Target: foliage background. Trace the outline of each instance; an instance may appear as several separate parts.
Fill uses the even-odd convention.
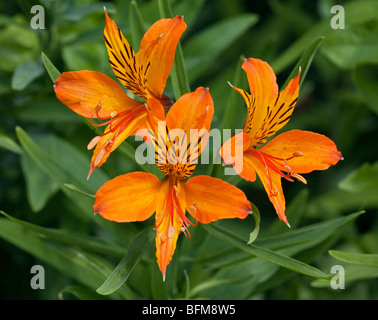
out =
[[[182,236],[167,275],[167,281],[163,284],[156,264],[153,245],[147,248],[143,257],[128,257],[134,262],[141,258],[125,284],[112,295],[99,295],[95,291],[105,280],[133,245],[142,245],[133,240],[140,230],[153,225],[153,220],[135,224],[117,225],[93,217],[92,200],[64,185],[72,184],[92,195],[106,181],[116,176],[139,168],[121,152],[115,152],[105,165],[86,181],[91,153],[85,147],[94,134],[83,121],[55,98],[50,78],[41,61],[42,51],[60,71],[89,69],[100,71],[112,76],[103,39],[104,5],[136,50],[144,29],[160,18],[159,1],[122,1],[100,2],[89,0],[3,1],[0,6],[0,209],[9,215],[0,217],[0,299],[115,298],[169,299],[176,298],[251,299],[378,299],[378,222],[377,215],[378,201],[377,124],[378,102],[378,2],[374,1],[291,0],[287,1],[207,0],[171,1],[172,14],[184,15],[188,28],[182,39],[182,50],[191,89],[201,86],[208,86],[215,103],[214,128],[241,128],[244,118],[244,102],[227,86],[227,81],[247,88],[246,78],[241,69],[241,57],[257,57],[269,62],[276,71],[280,89],[303,53],[307,51],[304,61],[311,64],[301,88],[299,101],[291,120],[284,130],[296,128],[325,134],[336,143],[345,160],[324,172],[315,172],[305,176],[309,184],[283,182],[292,230],[280,223],[260,183],[248,184],[234,177],[224,177],[240,187],[259,210],[261,217],[256,245],[294,258],[329,274],[332,266],[338,264],[345,267],[346,285],[345,290],[331,290],[329,280],[319,279],[278,265],[249,253],[248,249],[238,250],[224,237],[219,237],[202,226],[194,228],[190,241]],[[244,221],[228,221],[220,225],[248,239],[248,235],[256,227],[256,221],[251,217]],[[46,274],[45,290],[33,290],[30,286],[30,268],[36,264],[44,265]],[[30,27],[31,7],[40,3],[46,10],[45,30],[34,30]],[[330,27],[331,7],[337,3],[345,8],[345,29],[334,30]],[[223,174],[217,168],[198,166],[197,173]],[[175,95],[170,82],[165,90],[168,95]],[[364,209],[364,214],[349,215]],[[128,146],[132,148],[136,144],[130,140]]]

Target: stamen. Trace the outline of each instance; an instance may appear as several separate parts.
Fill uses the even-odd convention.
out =
[[[93,138],[89,143],[87,147],[88,150],[90,150],[94,148],[101,139],[101,136],[97,136]]]
[[[292,173],[291,176],[292,176],[298,180],[299,181],[305,184],[307,184],[307,183],[306,179],[302,176],[298,174],[294,173]]]
[[[99,164],[104,156],[106,152],[106,150],[105,146],[102,148],[101,148],[95,159],[94,164],[93,162],[94,167],[98,167]]]

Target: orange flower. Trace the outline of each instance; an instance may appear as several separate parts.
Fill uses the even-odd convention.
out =
[[[279,92],[274,71],[266,62],[258,59],[249,58],[244,60],[242,67],[247,75],[251,94],[236,87],[232,87],[242,95],[247,105],[247,115],[242,132],[225,142],[220,151],[225,164],[231,164],[236,168],[235,154],[230,151],[238,147],[243,149],[242,170],[238,173],[243,179],[253,182],[256,178],[257,173],[280,219],[289,226],[285,213],[285,200],[282,189],[281,177],[293,182],[293,177],[306,184],[306,180],[299,174],[309,173],[314,170],[324,170],[335,164],[343,158],[333,142],[323,135],[307,131],[293,130],[280,134],[266,144],[266,139],[274,134],[289,121],[298,98],[300,73],[290,81],[285,89]],[[256,148],[265,143],[261,148]]]
[[[212,99],[209,90],[201,87],[194,92],[183,95],[171,108],[167,114],[164,129],[154,133],[153,142],[155,146],[156,161],[161,171],[166,175],[161,181],[153,174],[141,172],[134,172],[119,176],[104,184],[98,191],[95,198],[94,211],[106,219],[121,222],[144,221],[155,212],[156,244],[156,254],[159,267],[165,280],[166,269],[171,260],[176,247],[176,243],[180,232],[184,232],[186,236],[190,237],[188,226],[195,226],[197,222],[206,223],[225,218],[245,218],[251,211],[251,206],[244,193],[237,188],[219,179],[201,175],[193,177],[186,181],[183,180],[189,177],[195,169],[198,157],[202,150],[201,145],[206,145],[212,117],[214,112]],[[186,217],[185,209],[196,220],[195,224]],[[157,99],[149,99],[148,104],[161,104]],[[199,130],[194,132],[190,129]]]
[[[54,82],[54,88],[57,98],[75,112],[84,117],[90,118],[92,125],[97,126],[107,126],[103,135],[95,137],[88,145],[88,150],[96,147],[93,154],[88,178],[96,167],[100,167],[106,160],[111,152],[117,148],[120,143],[139,129],[151,127],[149,113],[154,113],[158,118],[164,115],[163,107],[156,110],[148,110],[144,102],[139,101],[129,98],[123,90],[113,79],[102,73],[93,71],[79,71],[77,72],[65,72]],[[173,64],[177,42],[187,27],[181,15],[171,19],[162,19],[153,24],[141,40],[139,52],[135,54],[133,50],[114,21],[110,19],[105,9],[106,25],[104,31],[104,37],[109,57],[109,61],[115,75],[125,88],[141,98],[146,100],[152,97],[158,99],[165,105],[171,104],[170,99],[162,93]],[[94,124],[93,119],[106,120],[99,124]]]

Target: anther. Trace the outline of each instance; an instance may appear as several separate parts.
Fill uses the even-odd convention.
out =
[[[168,229],[168,238],[171,239],[174,237],[175,233],[175,228],[174,226],[170,226]]]
[[[101,136],[95,136],[89,143],[87,147],[88,150],[90,150],[94,148],[101,139]]]

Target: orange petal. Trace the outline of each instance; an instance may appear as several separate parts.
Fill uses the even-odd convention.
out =
[[[105,183],[97,192],[95,198],[94,210],[96,214],[99,213],[103,218],[118,222],[124,222],[143,221],[149,218],[155,212],[157,195],[160,189],[160,182],[157,177],[152,174],[141,172],[134,172],[119,176]]]
[[[244,130],[248,130],[251,138],[253,139],[257,130],[261,127],[267,114],[267,108],[276,98],[278,94],[278,86],[277,86],[275,73],[268,63],[259,59],[248,58],[244,60],[242,67],[247,75],[249,85],[251,94],[254,98],[249,105],[247,104],[248,109],[255,108],[254,113],[252,110],[248,110],[248,117],[244,125]]]
[[[239,174],[240,177],[247,181],[254,182],[256,179],[256,174],[254,166],[254,162],[251,159],[249,155],[245,153],[243,156],[243,166],[242,170]]]
[[[339,160],[343,159],[341,152],[338,151],[334,142],[327,137],[323,135],[307,131],[296,130],[292,130],[278,135],[263,147],[258,150],[272,156],[285,159],[292,158],[292,159],[286,161],[293,173],[308,173],[314,170],[323,170],[328,169],[331,165],[335,165]],[[280,169],[288,172],[288,168],[282,167]]]
[[[282,188],[281,181],[281,176],[263,164],[262,159],[252,156],[249,154],[245,157],[247,157],[250,164],[256,172],[260,179],[267,193],[269,198],[275,209],[280,219],[288,225],[289,225],[285,214],[285,199]]]
[[[137,59],[133,49],[123,35],[121,31],[113,20],[109,18],[106,10],[105,9],[106,25],[104,31],[104,36],[109,58],[109,62],[113,70],[115,75],[125,88],[126,88],[138,96],[145,99],[147,98],[146,81],[146,74],[148,70],[148,61],[140,61]]]
[[[151,63],[150,64],[146,77],[146,84],[148,88],[155,97],[159,99],[162,98],[167,79],[171,71],[175,55],[176,47],[181,36],[187,27],[182,16],[177,16],[172,19],[161,19],[154,23],[147,31],[141,41],[139,51],[137,54],[138,58],[145,64]],[[153,51],[149,48],[150,44],[159,39]]]
[[[134,108],[141,104],[141,103],[129,98],[117,83],[112,79],[106,75],[99,72],[90,71],[65,72],[54,82],[54,89],[57,97],[61,102],[80,115],[89,118],[91,117],[96,118],[98,116],[107,118],[111,116],[112,112],[120,112]],[[98,114],[95,113],[98,108]]]
[[[167,126],[170,130],[178,128],[184,130],[189,137],[191,129],[203,129],[210,130],[211,122],[214,111],[213,101],[208,88],[199,87],[193,92],[185,94],[179,98],[169,111],[166,117]]]
[[[300,71],[295,78],[291,79],[285,89],[280,92],[274,101],[267,106],[266,115],[262,125],[259,129],[255,131],[252,145],[255,146],[265,143],[267,138],[271,136],[283,127],[290,119],[297,101],[299,91],[299,87]]]
[[[224,162],[225,165],[232,164],[236,161],[235,157],[236,157],[238,153],[242,155],[244,151],[248,149],[250,144],[250,140],[249,136],[246,132],[242,131],[229,139],[223,144],[219,152],[220,156],[223,158]]]
[[[188,212],[198,221],[202,223],[209,223],[216,220],[231,218],[237,218],[244,219],[251,211],[251,207],[250,203],[243,192],[239,189],[222,180],[216,178],[200,175],[202,176],[196,176],[188,180],[185,184],[185,201]]]
[[[182,220],[180,220],[179,215],[175,209],[177,206],[172,196],[172,192],[178,191],[178,199],[181,208],[185,213],[185,196],[182,184],[173,177],[166,177],[161,182],[161,186],[156,201],[156,220],[155,225],[157,232],[155,240],[156,244],[156,252],[157,262],[162,273],[164,279],[165,279],[166,271],[168,265],[172,259],[176,246],[177,240],[181,230],[182,224]],[[177,184],[172,182],[177,181]]]

